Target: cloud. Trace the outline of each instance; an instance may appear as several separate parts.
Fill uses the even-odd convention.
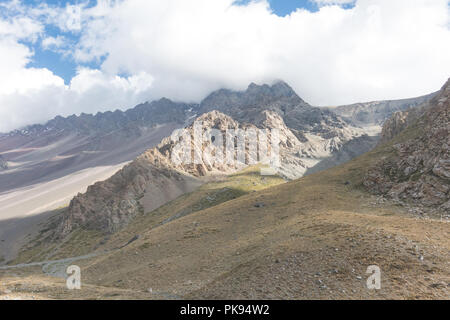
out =
[[[95,70],[80,67],[68,86],[64,84],[64,80],[46,68],[31,68],[27,66],[33,57],[33,50],[25,43],[34,43],[42,38],[41,44],[44,49],[50,49],[66,54],[67,48],[67,39],[60,35],[53,37],[44,35],[44,21],[48,22],[55,14],[50,8],[42,6],[34,10],[30,16],[24,16],[25,11],[19,2],[13,1],[5,8],[10,12],[10,16],[0,18],[0,132],[6,132],[22,126],[39,122],[44,122],[57,115],[69,115],[75,113],[105,111],[118,108],[124,108],[132,106],[146,100],[151,94],[149,90],[153,81],[152,77],[143,71],[127,76],[122,76],[107,74],[99,70]],[[66,50],[59,50],[62,46]]]
[[[398,0],[394,1],[374,0],[359,0],[351,10],[337,6],[325,6],[315,13],[299,10],[284,18],[271,14],[267,1],[254,1],[245,6],[232,6],[233,0],[169,0],[163,2],[136,0],[115,3],[101,2],[98,6],[88,10],[93,19],[86,24],[84,35],[74,56],[82,61],[106,57],[101,69],[108,73],[145,71],[153,76],[156,95],[167,95],[180,99],[198,99],[212,89],[222,86],[241,89],[251,81],[269,81],[280,77],[291,83],[301,96],[315,104],[339,104],[371,99],[398,98],[423,94],[437,89],[447,79],[450,68],[450,40],[448,0]]]
[[[44,5],[27,10],[16,9],[18,16],[12,20],[0,17],[0,68],[9,68],[7,73],[0,72],[0,132],[25,124],[45,120],[57,114],[66,114],[132,107],[139,102],[164,96],[177,100],[198,101],[211,91],[220,88],[243,89],[251,82],[270,82],[277,79],[285,79],[307,101],[316,105],[333,105],[372,100],[410,97],[425,94],[438,89],[450,75],[450,14],[447,0],[357,0],[351,9],[331,4],[345,4],[352,1],[315,0],[321,6],[318,12],[298,10],[285,17],[279,17],[272,13],[268,1],[253,1],[245,5],[233,5],[234,0],[171,0],[163,1],[149,0],[115,1],[99,0],[95,6],[89,8],[85,3],[72,7],[55,8]],[[72,51],[73,58],[81,65],[95,61],[102,61],[99,70],[81,67],[68,86],[58,77],[45,69],[30,69],[26,67],[28,61],[33,58],[33,52],[19,41],[21,36],[34,40],[42,38],[49,46],[58,44],[47,35],[42,35],[45,24],[53,24],[64,32],[75,33],[80,37]],[[25,24],[17,22],[19,18],[29,19],[27,30],[20,30]],[[4,62],[6,56],[15,61],[11,64]],[[9,82],[13,73],[16,80]],[[7,89],[1,89],[1,84],[6,84]]]
[[[56,50],[66,45],[67,41],[65,37],[59,35],[55,37],[49,36],[47,37],[42,40],[42,47],[46,50]]]
[[[0,132],[5,132],[31,123],[42,123],[52,117],[59,115],[67,116],[76,113],[89,113],[119,109],[132,106],[146,100],[151,94],[150,90],[153,78],[144,72],[129,77],[111,76],[106,75],[100,71],[86,68],[78,69],[77,75],[71,81],[69,85],[64,85],[64,81],[46,69],[23,69],[27,71],[15,75],[15,80],[26,79],[19,90],[0,91]]]

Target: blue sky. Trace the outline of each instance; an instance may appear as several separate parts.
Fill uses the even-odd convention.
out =
[[[31,43],[23,42],[33,49],[34,53],[31,62],[26,66],[36,68],[47,68],[57,75],[64,79],[67,85],[76,73],[77,64],[73,60],[71,57],[67,57],[57,52],[48,49],[44,49],[40,43]],[[49,36],[55,37],[59,35],[64,35],[68,39],[75,42],[78,40],[78,36],[71,33],[64,33],[54,26],[48,25],[45,28],[45,33]]]

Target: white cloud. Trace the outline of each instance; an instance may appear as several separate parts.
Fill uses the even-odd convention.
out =
[[[31,50],[25,45],[19,42],[24,40],[34,42],[43,31],[43,26],[42,24],[27,17],[20,16],[11,21],[0,19],[0,101],[4,95],[13,94],[26,94],[31,90],[35,90],[45,86],[61,85],[63,83],[62,79],[53,75],[49,70],[45,69],[26,68],[33,54]],[[10,107],[0,104],[0,110]]]
[[[104,111],[113,109],[130,107],[147,99],[150,95],[149,91],[153,81],[152,77],[143,71],[127,77],[123,77],[81,67],[69,85],[65,85],[63,79],[44,68],[31,68],[26,66],[33,57],[33,51],[26,45],[21,42],[24,40],[34,42],[43,35],[43,23],[38,17],[52,18],[55,14],[47,7],[40,7],[30,16],[24,16],[25,11],[19,2],[15,1],[8,4],[7,10],[15,13],[14,18],[5,18],[0,15],[0,132],[6,132],[24,125],[40,122],[44,122],[57,115],[69,115],[74,113]],[[67,46],[66,39],[62,36],[44,36],[41,44],[43,48],[55,50]]]
[[[45,5],[26,11],[17,6],[20,17],[29,19],[28,31],[18,28],[27,24],[0,18],[0,68],[7,68],[8,72],[0,72],[0,132],[25,124],[45,120],[57,114],[66,114],[130,107],[139,102],[164,96],[177,100],[198,101],[212,90],[222,87],[242,89],[250,82],[269,82],[275,79],[284,79],[309,103],[322,105],[341,104],[362,101],[416,96],[437,90],[450,75],[450,50],[449,9],[447,0],[357,0],[354,8],[347,10],[339,6],[325,4],[341,4],[351,2],[344,0],[315,0],[322,6],[316,14],[301,9],[283,18],[273,15],[267,1],[254,1],[245,6],[234,6],[234,0],[149,0],[115,1],[100,0],[95,7],[89,8],[82,4],[75,8],[69,7],[56,9]],[[47,69],[30,69],[25,67],[32,55],[31,51],[17,40],[25,35],[31,39],[42,36],[42,24],[56,24],[65,31],[77,33],[82,37],[72,56],[81,63],[104,58],[100,70],[81,68],[68,87]],[[47,40],[47,45],[56,45],[58,41]],[[12,63],[4,62],[6,56]],[[131,75],[125,78],[117,74]]]
[[[55,36],[57,37],[48,36],[42,40],[42,47],[47,50],[55,50],[60,48],[66,45],[67,40],[66,39],[64,36]]]
[[[65,86],[63,80],[45,69],[23,69],[21,74],[15,75],[13,81],[22,79],[21,89],[13,91],[0,90],[0,132],[5,132],[24,125],[39,122],[44,122],[50,118],[59,115],[67,116],[76,113],[84,112],[89,113],[112,110],[133,106],[147,99],[151,94],[150,90],[153,78],[144,72],[128,77],[108,76],[98,70],[84,68],[79,70],[69,85]]]
[[[448,0],[358,0],[354,9],[346,10],[338,6],[326,6],[316,13],[299,10],[284,18],[272,15],[266,1],[253,2],[246,6],[231,6],[234,0],[180,0],[156,1],[136,0],[116,3],[110,7],[106,1],[87,11],[95,18],[87,23],[76,57],[83,61],[107,55],[101,69],[108,73],[146,71],[154,77],[155,94],[171,96],[180,99],[198,99],[212,89],[222,86],[241,88],[251,81],[267,81],[277,78],[284,79],[293,85],[300,95],[314,104],[339,104],[371,99],[398,98],[423,94],[437,89],[450,75],[450,40]],[[325,1],[342,3],[349,1]]]

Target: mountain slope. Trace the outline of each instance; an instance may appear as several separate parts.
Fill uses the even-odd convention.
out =
[[[90,191],[73,199],[71,207],[61,212],[70,212],[58,229],[60,235],[67,235],[75,228],[90,226],[92,230],[113,232],[130,222],[137,213],[157,207],[202,183],[196,178],[213,174],[229,174],[243,168],[215,167],[176,167],[166,161],[167,166],[156,168],[144,160],[137,166],[118,171],[127,163],[154,146],[175,129],[192,122],[196,116],[211,115],[210,109],[218,109],[234,117],[225,120],[231,127],[261,129],[278,129],[281,133],[280,147],[282,163],[279,173],[286,178],[293,179],[343,163],[369,150],[376,144],[377,138],[365,135],[365,129],[353,127],[330,111],[309,106],[286,83],[278,82],[271,86],[251,84],[246,91],[239,92],[220,90],[213,93],[199,105],[175,103],[165,99],[141,105],[126,112],[119,111],[65,118],[57,117],[45,126],[31,126],[21,131],[0,135],[0,153],[9,167],[0,174],[0,228],[0,249],[8,251],[13,248],[19,234],[25,236],[30,232],[15,218],[26,215],[32,215],[67,205],[76,193],[87,191],[88,186],[97,181],[105,181],[92,187]],[[170,144],[166,138],[159,151],[150,156],[156,159],[167,159],[166,148]],[[15,252],[10,252],[7,257],[12,257]],[[119,171],[113,179],[107,179]],[[34,220],[35,228],[39,221]]]
[[[186,119],[190,117],[192,105],[176,103],[164,99],[155,102],[143,104],[124,112],[119,111],[100,113],[93,115],[72,116],[67,118],[57,117],[44,125],[36,125],[0,135],[0,157],[2,161],[2,169],[0,169],[0,251],[5,258],[14,258],[17,249],[29,234],[35,234],[49,215],[51,210],[67,206],[77,193],[86,191],[87,187],[98,181],[107,179],[146,150],[156,145],[176,129],[183,126]]]
[[[219,129],[223,139],[227,129],[241,130],[254,129],[275,129],[281,132],[280,148],[281,166],[278,171],[281,175],[291,179],[322,170],[352,159],[372,147],[377,140],[363,135],[362,131],[349,126],[338,118],[304,103],[286,83],[279,82],[271,86],[266,85],[260,86],[251,84],[245,92],[236,92],[220,90],[212,94],[203,101],[198,110],[200,113],[211,108],[216,108],[244,120],[244,124],[218,111],[211,111],[203,114],[194,121],[202,123],[203,129]],[[229,174],[244,167],[214,163],[210,164],[208,159],[202,158],[203,163],[175,165],[172,160],[175,144],[170,138],[166,138],[155,148],[149,150],[106,181],[97,183],[89,188],[85,194],[80,194],[72,200],[58,229],[58,237],[64,237],[77,228],[81,227],[111,233],[119,230],[140,212],[156,208],[184,193],[194,190],[202,182],[192,177],[204,177],[213,174]],[[303,114],[316,114],[321,116],[316,120],[301,116],[301,131],[289,128],[284,122],[283,117],[292,120],[291,114],[299,112]],[[190,137],[194,139],[194,129],[193,124],[186,128]],[[207,141],[198,148],[202,152],[213,143]],[[160,181],[159,177],[165,177],[165,181]],[[247,159],[247,165],[253,162]],[[330,120],[333,126],[328,126]]]
[[[393,113],[415,108],[432,99],[437,93],[433,93],[431,94],[415,98],[396,100],[377,101],[340,106],[328,109],[344,119],[357,126],[367,127],[368,126],[382,126],[385,120],[391,117]]]
[[[127,163],[157,144],[174,130],[182,126],[191,113],[192,105],[175,103],[167,99],[157,101],[140,105],[124,112],[120,111],[100,113],[92,115],[71,116],[67,118],[57,117],[44,125],[34,125],[2,135],[0,139],[0,155],[3,164],[0,173],[0,220],[5,221],[12,218],[36,214],[67,205],[77,193],[84,192],[89,185],[108,178]],[[0,238],[5,227],[3,221],[0,230]],[[9,168],[4,168],[6,162]]]
[[[368,195],[364,185],[366,171],[386,155],[386,149],[382,146],[341,166],[277,186],[227,201],[146,231],[143,221],[138,219],[133,225],[112,237],[110,246],[123,243],[134,234],[140,234],[139,239],[119,251],[96,258],[84,264],[90,283],[109,287],[128,288],[145,291],[150,287],[156,292],[168,292],[175,296],[198,299],[297,299],[312,298],[361,299],[448,298],[447,284],[450,280],[448,222],[431,219],[420,219],[395,203]],[[378,265],[382,271],[382,289],[378,291],[367,290],[365,286],[366,270],[369,265]],[[169,205],[157,212],[176,213]],[[120,279],[127,279],[126,285]],[[151,213],[144,219],[150,219]]]
[[[222,185],[201,187],[217,190],[211,198],[205,193],[197,197],[197,191],[179,198],[154,211],[143,214],[120,231],[106,238],[100,236],[92,240],[84,233],[65,242],[61,248],[66,256],[82,248],[81,243],[90,243],[100,255],[75,261],[82,269],[84,285],[90,290],[75,292],[51,289],[56,284],[54,278],[47,278],[29,268],[22,269],[26,280],[36,284],[32,277],[38,277],[43,297],[49,295],[55,298],[96,298],[110,299],[113,292],[116,298],[175,299],[183,298],[260,299],[448,299],[447,285],[450,280],[448,222],[430,219],[420,219],[390,201],[378,202],[378,197],[369,197],[363,186],[364,174],[368,167],[386,154],[383,149],[377,149],[344,165],[287,183],[258,191],[230,197],[217,202],[208,202],[223,191]],[[368,290],[365,285],[366,270],[369,265],[379,265],[382,273],[382,290]],[[0,270],[8,288],[12,282],[10,272]],[[44,270],[65,269],[63,264],[47,266]],[[197,206],[199,199],[212,205]],[[236,181],[240,187],[244,181]]]
[[[8,161],[12,163],[10,172],[5,173],[0,176],[0,192],[33,184],[54,178],[58,178],[79,170],[91,167],[97,163],[101,165],[116,164],[131,160],[148,148],[155,144],[155,137],[158,141],[164,137],[157,131],[163,131],[166,136],[170,131],[161,126],[167,127],[172,130],[183,125],[192,107],[191,105],[175,103],[167,99],[163,99],[154,102],[140,105],[124,112],[120,111],[100,113],[93,115],[83,114],[64,118],[59,116],[43,125],[35,125],[14,131],[0,138],[0,154]],[[117,149],[120,149],[121,156],[117,160]]]
[[[364,149],[351,142],[354,138],[360,140],[367,130],[352,127],[329,110],[312,107],[301,99],[286,83],[280,81],[271,86],[251,84],[246,91],[239,92],[223,89],[212,93],[199,104],[176,103],[165,99],[139,105],[130,110],[99,113],[95,115],[82,114],[79,116],[57,117],[44,125],[34,125],[6,134],[0,134],[0,155],[8,165],[8,170],[3,169],[0,175],[0,201],[0,208],[13,205],[13,214],[29,214],[31,207],[47,210],[66,204],[67,199],[79,192],[83,192],[88,185],[111,175],[127,162],[132,160],[149,148],[153,147],[174,130],[190,122],[194,117],[213,110],[217,110],[230,116],[241,123],[251,123],[258,127],[265,127],[262,123],[266,118],[264,111],[272,111],[278,114],[298,140],[307,147],[302,148],[304,169],[292,177],[301,176],[309,168],[326,159],[324,163],[317,166],[315,170],[328,168],[341,163],[350,156],[356,156],[370,149],[374,145],[372,137],[365,138]],[[37,196],[41,190],[52,190],[63,182],[60,194],[46,192],[48,206]],[[22,203],[21,199],[29,199],[24,207],[14,203]],[[402,105],[406,103],[391,101],[392,105]],[[69,180],[81,181],[71,185]]]
[[[403,121],[406,128],[399,133],[393,140],[387,143],[391,152],[372,167],[366,176],[365,185],[370,191],[388,196],[395,199],[410,202],[427,207],[438,207],[444,211],[449,212],[450,208],[450,107],[450,79],[438,94],[430,102],[428,107],[421,112],[417,113],[408,120]],[[394,131],[391,127],[400,115],[396,115],[393,120],[387,122],[383,131],[389,135]]]
[[[60,236],[65,236],[77,227],[109,232],[113,232],[127,224],[139,212],[154,209],[184,193],[194,190],[208,177],[233,173],[253,163],[258,162],[258,154],[253,155],[250,150],[249,141],[245,142],[245,157],[244,162],[221,162],[214,158],[209,157],[213,154],[208,152],[211,147],[217,148],[214,153],[220,152],[225,154],[224,145],[217,147],[211,140],[195,141],[194,123],[184,129],[192,140],[191,145],[193,152],[200,152],[200,162],[177,163],[172,160],[176,157],[183,158],[182,149],[178,148],[182,143],[167,137],[156,147],[148,150],[109,179],[89,187],[86,193],[76,196],[63,216],[63,221],[58,232]],[[281,161],[280,174],[289,174],[296,172],[301,172],[305,169],[305,165],[298,155],[304,147],[286,126],[281,118],[273,112],[265,111],[263,114],[265,118],[260,124],[265,129],[279,129],[279,144]],[[253,130],[257,132],[257,127],[251,124],[242,124],[217,111],[213,111],[204,114],[196,119],[195,123],[200,124],[202,131],[217,129],[225,143],[229,133],[227,130]]]

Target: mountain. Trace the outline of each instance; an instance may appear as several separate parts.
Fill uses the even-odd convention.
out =
[[[271,111],[278,115],[289,129],[297,138],[300,145],[298,156],[304,163],[303,167],[294,174],[286,175],[290,178],[297,178],[312,171],[323,170],[342,163],[350,155],[356,156],[366,152],[376,145],[376,139],[371,137],[372,132],[353,126],[342,119],[331,110],[311,106],[300,98],[289,85],[282,81],[278,81],[271,86],[266,84],[262,85],[250,84],[246,90],[238,92],[222,89],[212,93],[202,101],[199,107],[199,113],[216,110],[228,115],[238,121],[252,123],[260,128],[266,111]],[[355,139],[365,142],[360,144],[349,143]],[[317,167],[313,170],[308,170],[313,167]]]
[[[65,118],[59,116],[43,125],[32,125],[20,130],[16,130],[0,137],[0,154],[10,162],[14,170],[0,177],[0,192],[25,186],[61,177],[73,172],[99,165],[119,164],[131,160],[148,148],[154,145],[176,128],[181,127],[189,116],[193,105],[172,102],[166,98],[149,103],[142,104],[124,112],[117,110],[113,112],[97,113],[96,115],[82,114],[78,116],[73,115]]]
[[[232,118],[242,122],[249,122],[258,125],[259,116],[264,110],[273,111],[282,117],[287,126],[291,129],[295,131],[300,141],[305,140],[304,133],[310,132],[321,136],[325,138],[330,138],[338,135],[335,129],[340,129],[345,127],[346,123],[340,119],[332,112],[311,106],[300,98],[289,85],[282,81],[280,81],[270,86],[266,84],[262,85],[250,84],[245,91],[239,92],[222,89],[212,93],[200,103],[199,109],[199,113],[217,110],[232,117]]]
[[[420,112],[396,114],[391,120],[387,121],[383,129],[386,141],[393,136],[393,140],[388,141],[386,147],[389,151],[388,155],[377,162],[367,173],[364,185],[373,193],[381,194],[400,201],[409,202],[421,207],[429,208],[434,207],[448,213],[450,209],[450,126],[450,79],[433,99]]]
[[[219,101],[230,108],[218,108],[242,123],[252,123],[260,128],[265,120],[264,110],[273,110],[281,116],[297,139],[306,144],[302,151],[305,155],[303,168],[294,174],[285,173],[291,178],[300,176],[310,167],[328,156],[354,137],[362,134],[348,128],[332,114],[310,106],[303,102],[287,84],[279,82],[272,86],[251,84],[246,91],[238,92],[227,90],[220,90],[211,94],[199,104],[176,103],[164,98],[157,101],[142,104],[123,112],[119,111],[99,113],[95,115],[83,114],[65,118],[58,116],[44,125],[32,125],[0,136],[0,154],[8,164],[8,170],[2,169],[0,176],[0,216],[7,218],[19,215],[42,212],[66,205],[79,192],[84,192],[88,186],[98,181],[105,180],[146,150],[153,147],[174,130],[188,124],[197,116],[209,111],[211,105],[218,105]]]
[[[56,225],[54,220],[25,247],[13,264],[25,263],[10,269],[0,269],[4,291],[11,290],[10,297],[24,298],[28,297],[62,299],[332,299],[448,299],[450,241],[448,237],[448,222],[431,216],[427,219],[420,219],[398,203],[370,194],[364,186],[365,172],[387,154],[382,144],[374,150],[342,165],[286,183],[275,176],[261,176],[259,168],[252,167],[206,182],[197,189],[163,205],[156,210],[138,213],[123,229],[111,234],[80,228],[62,241],[50,241],[46,238]],[[82,270],[83,290],[66,290],[64,277],[67,266],[77,264]],[[368,266],[377,265],[382,273],[380,290],[367,290]],[[17,275],[20,271],[22,286],[17,286]],[[42,268],[29,263],[43,261]]]
[[[191,140],[192,151],[200,153],[200,163],[174,163],[172,160],[175,155],[179,160],[184,156],[177,148],[179,142],[167,137],[159,145],[147,151],[108,179],[90,186],[85,194],[80,194],[72,200],[68,209],[63,214],[63,220],[59,228],[59,236],[65,236],[78,227],[112,233],[126,225],[130,220],[141,212],[147,212],[153,210],[183,194],[193,190],[206,181],[208,177],[226,174],[232,174],[252,164],[256,164],[262,154],[253,154],[250,150],[249,140],[243,145],[245,156],[242,162],[219,162],[210,155],[219,152],[226,154],[225,144],[229,134],[228,130],[253,130],[256,134],[259,130],[255,125],[247,123],[240,123],[228,116],[217,111],[210,111],[195,119],[195,122],[184,129]],[[300,142],[285,124],[282,118],[276,113],[272,111],[263,111],[259,124],[262,129],[270,130],[275,129],[279,132],[279,140],[280,166],[277,173],[287,178],[300,176],[307,166],[300,156],[308,152],[309,145]],[[207,151],[213,146],[212,140],[194,141],[194,123],[200,123],[202,131],[215,129],[219,131],[221,136],[220,140],[224,143],[208,155]],[[262,137],[257,133],[256,140]]]
[[[361,150],[368,151],[366,148],[375,144],[378,139],[368,137],[364,132],[348,125],[337,117],[328,112],[310,106],[303,102],[287,84],[279,82],[272,86],[251,84],[245,92],[221,90],[213,93],[204,100],[199,107],[198,112],[205,112],[193,122],[202,124],[202,130],[219,129],[221,136],[221,141],[226,138],[226,129],[240,130],[275,129],[281,133],[279,146],[281,163],[278,174],[288,179],[295,179],[306,173],[310,174],[348,161],[360,155]],[[156,208],[184,193],[192,190],[189,186],[198,186],[201,182],[194,183],[189,177],[196,178],[220,174],[231,174],[244,167],[210,162],[208,158],[201,157],[201,163],[174,165],[171,160],[176,143],[169,138],[165,138],[158,146],[147,151],[108,180],[100,182],[89,188],[87,192],[74,198],[64,216],[63,228],[59,235],[65,236],[76,227],[92,228],[99,231],[114,232],[120,229],[141,211],[146,212]],[[320,118],[298,117],[296,129],[290,128],[283,119],[297,119],[292,114],[317,114]],[[197,147],[202,152],[210,147],[212,142],[208,140]],[[194,139],[194,123],[186,128],[190,138]],[[248,145],[245,166],[250,164]],[[164,185],[170,185],[173,192],[163,189]],[[158,176],[168,178],[163,183],[159,182]],[[152,199],[153,201],[140,201],[140,199]],[[298,140],[299,132],[304,140]],[[388,121],[385,128],[392,122]],[[241,123],[232,117],[240,119]]]
[[[397,113],[384,124],[382,141],[372,150],[360,156],[350,153],[365,144],[366,135],[355,135],[341,146],[328,159],[343,153],[354,158],[341,165],[290,181],[275,175],[261,176],[262,165],[249,165],[255,159],[250,148],[244,148],[246,162],[241,165],[211,161],[218,151],[211,146],[224,146],[218,137],[228,129],[241,130],[276,129],[280,132],[279,147],[281,159],[280,175],[313,167],[307,160],[316,161],[319,153],[330,149],[344,130],[356,130],[350,125],[335,130],[336,135],[325,136],[318,123],[304,124],[304,140],[300,139],[302,132],[289,126],[277,108],[260,110],[236,116],[252,121],[240,121],[222,111],[207,111],[190,120],[175,140],[167,137],[106,180],[95,184],[73,199],[70,206],[59,210],[32,235],[16,257],[3,257],[7,265],[0,267],[1,290],[16,298],[30,297],[64,299],[373,299],[448,299],[450,245],[448,234],[448,195],[449,81],[435,97],[415,111]],[[81,267],[84,290],[65,290],[65,270],[73,263]],[[367,290],[368,267],[376,265],[382,273],[380,290]],[[198,163],[172,161],[186,155],[195,155],[198,150],[212,152]],[[197,123],[202,123],[201,132],[216,128],[215,135],[207,135],[200,143],[194,139]],[[423,205],[424,219],[411,210],[409,202]],[[288,103],[283,94],[269,104],[284,106]],[[177,140],[195,148],[185,153],[176,145]],[[17,273],[20,277],[22,286],[17,286]]]
[[[28,126],[22,129],[13,131],[6,135],[7,137],[19,136],[23,136],[31,138],[42,135],[47,135],[50,133],[65,132],[76,133],[80,135],[87,135],[91,136],[100,135],[106,135],[113,132],[122,131],[132,134],[140,135],[139,128],[147,127],[151,127],[159,124],[173,122],[183,124],[191,109],[196,106],[193,104],[177,103],[165,98],[156,101],[144,103],[125,111],[118,110],[114,111],[100,112],[95,115],[82,113],[78,116],[74,115],[65,118],[58,116],[43,125],[38,124]]]
[[[203,164],[194,168],[173,166],[169,161],[171,144],[168,138],[174,130],[188,126],[196,119],[205,122],[206,127],[213,129],[220,123],[225,127],[279,130],[281,163],[277,174],[286,179],[294,179],[339,165],[373,149],[379,140],[370,130],[353,125],[330,110],[311,106],[304,101],[285,83],[281,81],[270,85],[250,84],[246,90],[236,91],[222,89],[212,93],[199,104],[176,103],[166,99],[143,104],[129,110],[67,117],[57,117],[44,125],[35,125],[0,136],[0,155],[8,162],[8,169],[0,171],[0,241],[0,248],[8,258],[14,256],[18,245],[26,235],[38,232],[38,222],[47,217],[47,213],[64,217],[64,221],[59,223],[57,239],[75,233],[81,228],[110,233],[122,229],[140,213],[162,205],[204,183],[213,176],[230,174],[243,168],[216,167]],[[159,142],[163,143],[152,151],[154,159],[150,161],[144,158]],[[35,217],[28,222],[15,220],[21,216]],[[162,160],[166,165],[155,167],[153,160]]]
[[[259,127],[265,118],[262,113],[267,110],[277,113],[300,142],[311,144],[309,155],[321,160],[339,152],[342,146],[353,139],[366,133],[370,135],[374,133],[356,128],[340,118],[340,114],[346,117],[348,108],[357,108],[352,106],[346,106],[330,109],[312,107],[300,98],[286,83],[279,81],[272,85],[258,85],[251,83],[246,91],[234,91],[222,89],[212,93],[199,104],[176,103],[164,98],[160,100],[139,105],[129,110],[99,113],[95,115],[83,114],[65,118],[58,116],[44,125],[33,125],[0,136],[0,154],[14,169],[0,175],[0,192],[22,188],[59,179],[82,170],[100,166],[113,166],[113,170],[136,157],[147,149],[152,147],[173,130],[192,120],[196,116],[216,109],[242,123],[251,123]],[[415,105],[428,98],[424,97],[417,99],[369,104],[359,104],[357,114],[361,113],[361,106],[377,115],[377,121],[382,121],[390,116],[391,111]],[[323,151],[321,143],[328,140],[332,141]],[[349,152],[358,155],[368,150],[358,150],[350,150]],[[369,149],[373,146],[372,139],[365,139]],[[316,147],[316,140],[322,141]]]
[[[64,118],[59,116],[44,125],[34,125],[2,135],[0,139],[0,154],[4,160],[8,162],[8,170],[3,169],[0,175],[0,215],[3,219],[14,216],[41,212],[66,205],[74,195],[83,191],[94,182],[108,178],[124,165],[158,143],[175,129],[182,127],[184,123],[191,115],[192,105],[172,102],[166,98],[149,103],[141,104],[130,110],[100,113],[93,115],[84,114]],[[5,197],[1,193],[8,193]]]
[[[410,109],[413,109],[430,100],[437,94],[433,93],[431,94],[415,98],[396,100],[377,101],[340,106],[326,109],[333,112],[355,126],[367,127],[370,126],[382,126],[386,120],[390,118],[394,112],[403,111]]]

